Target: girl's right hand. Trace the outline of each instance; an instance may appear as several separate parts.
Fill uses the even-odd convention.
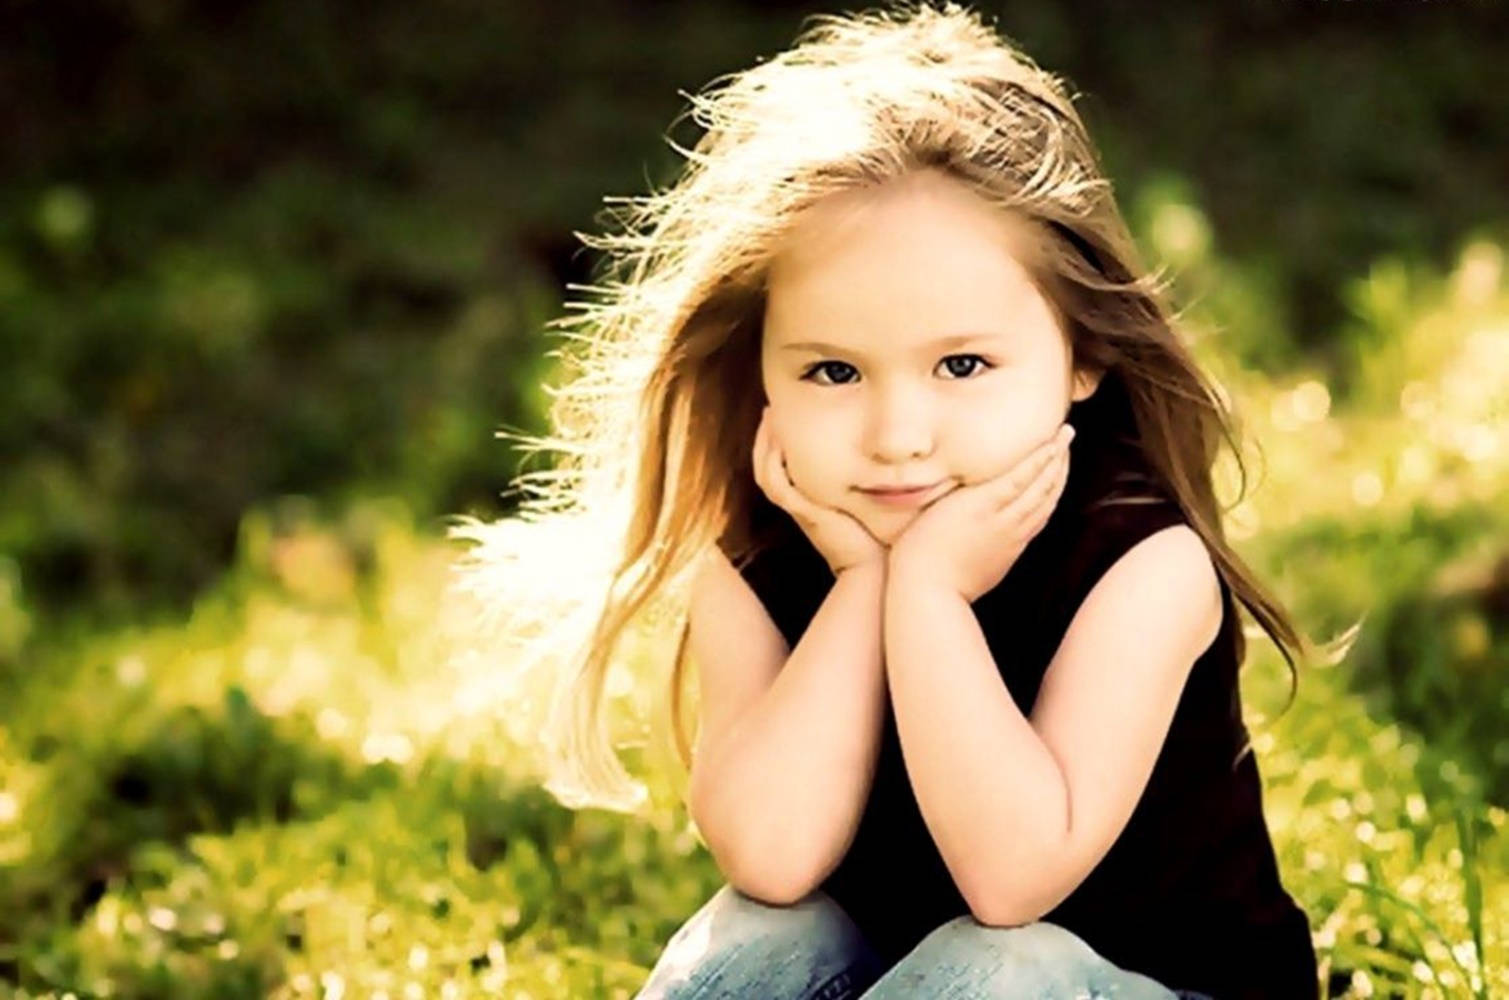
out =
[[[816,503],[793,484],[786,469],[783,455],[769,422],[769,406],[763,409],[752,452],[752,463],[755,480],[770,501],[790,514],[830,567],[835,577],[844,570],[873,561],[884,563],[888,549],[848,512]]]

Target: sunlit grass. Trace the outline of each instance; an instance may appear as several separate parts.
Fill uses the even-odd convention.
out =
[[[452,550],[414,527],[401,505],[370,501],[333,524],[271,511],[245,518],[237,566],[183,623],[102,635],[50,637],[10,681],[16,696],[0,730],[0,966],[31,995],[312,997],[631,996],[672,931],[721,881],[668,781],[636,746],[624,758],[652,790],[641,815],[564,811],[536,786],[533,747],[541,678],[512,675],[506,662],[456,648],[442,591]],[[1504,792],[1509,752],[1483,735],[1506,711],[1502,678],[1509,647],[1491,568],[1505,553],[1509,436],[1509,315],[1496,248],[1473,244],[1455,273],[1432,284],[1384,267],[1358,289],[1359,323],[1384,324],[1395,335],[1371,337],[1344,393],[1318,369],[1263,381],[1223,370],[1221,379],[1263,447],[1255,493],[1230,514],[1230,533],[1321,639],[1362,617],[1359,640],[1345,660],[1304,672],[1296,705],[1280,718],[1289,676],[1272,646],[1254,637],[1242,682],[1283,879],[1309,914],[1329,996],[1484,997],[1509,993]],[[646,653],[666,654],[666,636],[649,636],[611,693],[619,732],[637,732],[650,694]],[[1,575],[0,632],[18,650],[32,628],[15,575]],[[1419,606],[1428,625],[1432,645],[1392,627]]]

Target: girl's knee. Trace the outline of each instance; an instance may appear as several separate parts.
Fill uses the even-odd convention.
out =
[[[1174,994],[1151,979],[1121,969],[1106,960],[1074,932],[1045,920],[1014,927],[998,927],[981,924],[971,916],[962,916],[940,925],[877,982],[865,1000],[882,1000],[958,990],[979,997],[1118,997],[1124,1000],[1173,1000]]]
[[[879,974],[867,945],[846,913],[827,895],[817,890],[796,903],[779,907],[756,900],[725,884],[673,934],[638,996],[642,1000],[720,995],[813,996],[837,980],[873,971],[871,978]]]
[[[845,942],[858,936],[858,930],[841,907],[822,891],[815,890],[796,902],[784,905],[770,904],[742,893],[728,884],[724,884],[697,915],[709,929],[710,936],[720,941],[770,948],[786,945],[789,941],[808,942]]]
[[[1070,970],[1088,969],[1103,961],[1086,942],[1068,929],[1048,921],[1037,921],[1012,927],[986,925],[967,915],[953,919],[934,930],[917,948],[939,958],[952,961],[983,961],[1002,964],[1011,963]]]

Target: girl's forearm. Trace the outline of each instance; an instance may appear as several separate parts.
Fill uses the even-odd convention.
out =
[[[860,820],[874,774],[886,697],[881,635],[886,566],[883,560],[843,570],[770,687],[718,744],[699,788],[692,789],[699,826],[728,881],[746,894],[778,905],[797,901],[821,884],[845,854]]]
[[[1062,843],[1067,825],[1068,794],[1059,766],[1007,691],[970,604],[959,595],[906,572],[904,564],[893,566],[885,599],[883,632],[889,693],[894,705],[904,762],[923,817],[957,886],[979,920],[996,923],[1013,913],[1012,875],[1024,877],[1042,869],[1054,846]]]

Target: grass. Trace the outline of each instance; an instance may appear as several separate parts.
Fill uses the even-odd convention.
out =
[[[563,808],[540,788],[523,685],[502,663],[458,655],[439,625],[448,549],[392,501],[354,503],[342,520],[275,529],[267,512],[248,512],[236,564],[184,619],[105,632],[31,623],[12,573],[0,609],[10,643],[0,664],[6,707],[0,722],[0,994],[21,997],[632,997],[674,929],[722,882],[666,776],[631,747],[624,759],[652,791],[639,815]],[[1347,658],[1303,673],[1297,703],[1280,717],[1289,677],[1272,646],[1253,640],[1242,686],[1284,882],[1310,916],[1326,997],[1484,998],[1509,994],[1505,745],[1501,670],[1509,650],[1494,567],[1502,552],[1508,459],[1502,408],[1509,377],[1477,335],[1504,329],[1509,303],[1464,293],[1461,279],[1422,294],[1338,402],[1318,372],[1262,382],[1225,378],[1265,449],[1258,492],[1230,513],[1231,537],[1321,637],[1364,619]],[[613,705],[624,719],[647,697],[639,682],[665,637],[647,636]],[[1423,362],[1416,340],[1429,338],[1433,361]]]

